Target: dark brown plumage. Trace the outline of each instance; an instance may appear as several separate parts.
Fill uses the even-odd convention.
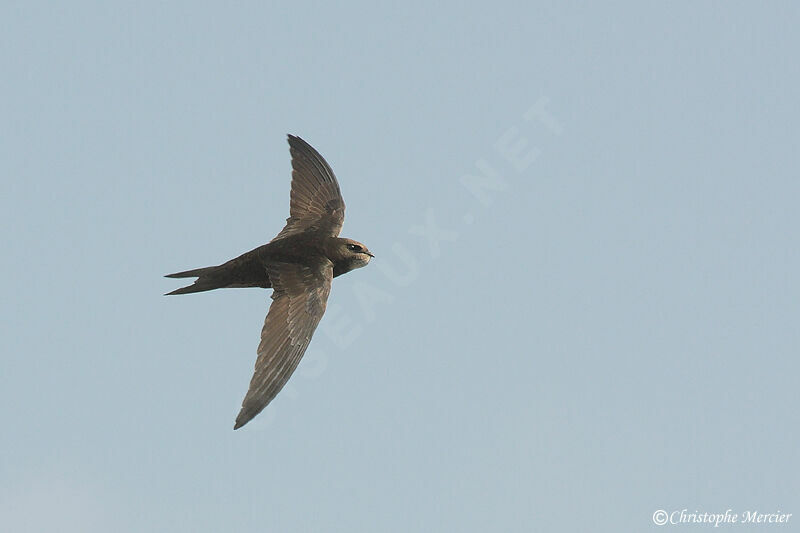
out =
[[[255,370],[234,427],[238,429],[264,409],[283,387],[299,363],[325,310],[332,279],[351,270],[365,266],[373,256],[364,245],[349,239],[337,238],[343,224],[345,207],[335,175],[322,156],[310,145],[298,137],[288,135],[293,168],[290,201],[290,216],[281,232],[270,242],[221,265],[191,270],[167,275],[172,278],[198,277],[194,284],[168,293],[172,295],[235,287],[250,287],[273,288],[272,302],[262,329]]]

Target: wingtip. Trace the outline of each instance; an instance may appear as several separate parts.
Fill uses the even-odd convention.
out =
[[[240,428],[246,424],[252,417],[246,417],[244,411],[244,407],[242,407],[237,415],[233,429],[236,430]]]
[[[287,139],[291,149],[292,148],[299,150],[304,150],[313,149],[309,143],[299,136],[291,134],[287,134]]]

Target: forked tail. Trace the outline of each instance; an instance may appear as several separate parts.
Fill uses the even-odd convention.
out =
[[[213,274],[218,270],[218,266],[212,266],[175,273],[166,275],[165,277],[172,278],[178,278],[199,277],[193,284],[173,291],[164,295],[176,295],[183,294],[206,291],[224,287],[226,284]]]

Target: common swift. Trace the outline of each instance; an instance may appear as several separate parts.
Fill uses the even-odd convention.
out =
[[[262,329],[255,370],[233,429],[239,429],[264,409],[283,387],[297,366],[309,344],[313,333],[324,313],[333,277],[367,265],[374,256],[364,245],[354,240],[338,237],[343,224],[345,207],[337,180],[331,168],[316,150],[299,137],[288,135],[292,165],[292,177],[290,199],[290,215],[284,228],[269,242],[220,265],[168,274],[169,278],[198,277],[194,284],[172,291],[168,295],[186,294],[222,288],[249,287],[273,288],[271,304]]]

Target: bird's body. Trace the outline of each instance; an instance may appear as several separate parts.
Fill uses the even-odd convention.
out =
[[[273,240],[220,265],[166,275],[172,278],[198,277],[194,284],[168,293],[172,295],[200,292],[220,288],[256,287],[273,288],[272,303],[263,327],[254,374],[234,428],[239,428],[260,412],[282,388],[298,364],[325,309],[332,278],[366,265],[373,256],[364,245],[355,241],[338,237],[344,217],[344,205],[335,175],[319,153],[301,139],[290,135],[289,140],[293,166],[290,211],[286,226]]]
[[[172,291],[168,295],[185,294],[223,288],[246,288],[251,287],[268,288],[272,287],[266,267],[271,263],[289,263],[310,266],[318,265],[321,261],[328,260],[333,268],[333,278],[356,268],[348,258],[337,252],[343,244],[359,245],[355,240],[301,233],[276,240],[256,248],[220,265],[166,275],[170,278],[198,277],[199,279],[192,285]]]

